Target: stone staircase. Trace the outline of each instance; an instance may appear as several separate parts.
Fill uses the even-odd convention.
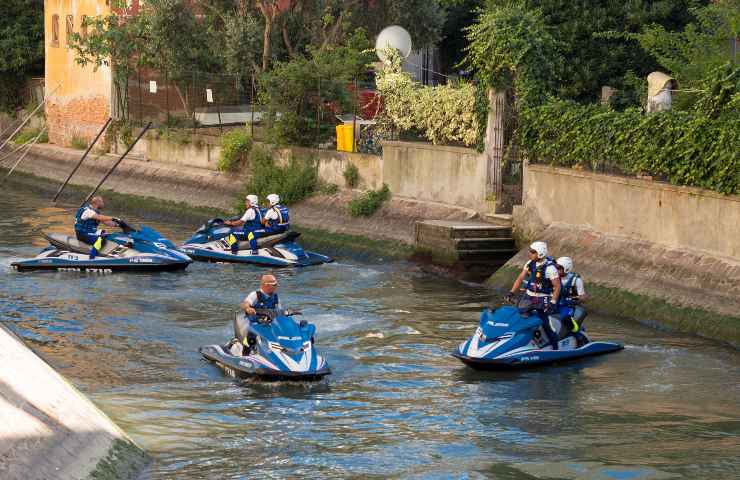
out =
[[[431,255],[431,259],[435,263],[463,269],[473,269],[481,271],[494,271],[517,253],[516,245],[512,235],[512,229],[510,220],[508,226],[505,218],[497,218],[497,224],[471,221],[459,221],[431,220],[417,221],[415,225],[415,245],[418,250]]]

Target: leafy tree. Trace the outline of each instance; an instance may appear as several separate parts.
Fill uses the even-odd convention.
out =
[[[271,128],[275,141],[304,144],[308,143],[315,138],[316,119],[320,112],[334,108],[349,109],[350,101],[347,86],[355,76],[363,73],[370,56],[367,50],[370,45],[364,30],[358,29],[341,44],[322,48],[309,47],[307,55],[299,55],[287,61],[276,61],[271,69],[259,76],[259,94],[271,117],[278,119]]]
[[[128,87],[129,79],[143,63],[142,53],[146,48],[146,39],[144,35],[144,26],[139,17],[133,17],[124,22],[119,16],[113,14],[108,16],[88,17],[83,25],[87,27],[87,34],[84,38],[78,33],[73,33],[70,40],[70,46],[76,53],[75,61],[83,67],[91,65],[95,71],[102,66],[111,67],[118,106],[124,117],[128,117]]]
[[[706,4],[706,0],[632,0],[625,2],[616,2],[612,0],[521,0],[525,10],[540,9],[546,26],[558,41],[560,54],[567,60],[561,64],[557,74],[560,82],[558,94],[562,97],[584,101],[597,99],[602,85],[622,87],[624,75],[630,70],[642,78],[659,66],[652,55],[623,40],[594,35],[605,31],[636,33],[651,24],[659,25],[668,31],[679,31],[692,19],[688,8]],[[510,5],[511,0],[488,0],[491,7]]]
[[[43,35],[43,0],[4,0],[2,12],[0,16],[0,111],[16,106],[19,98],[18,91],[26,75],[32,72],[43,71],[43,58],[44,54]]]
[[[506,6],[493,6],[481,15],[478,22],[467,29],[467,33],[470,44],[466,51],[465,65],[475,70],[482,81],[487,85],[503,90],[511,90],[520,102],[539,103],[556,88],[557,72],[562,71],[562,59],[559,54],[560,45],[553,37],[546,25],[542,12],[538,9],[531,9],[519,3]]]
[[[84,66],[90,64],[97,68],[103,65],[112,66],[121,111],[127,112],[127,96],[129,79],[142,67],[150,67],[166,73],[169,81],[173,82],[186,110],[190,112],[190,100],[184,84],[192,78],[192,72],[216,69],[219,57],[213,54],[210,48],[216,43],[210,38],[211,33],[206,23],[197,20],[189,2],[182,0],[149,0],[137,15],[124,18],[114,14],[104,17],[87,18],[88,34],[83,38],[78,32],[72,35],[71,47],[75,50],[77,63]]]
[[[681,31],[671,31],[658,24],[649,24],[641,32],[633,34],[615,35],[616,37],[636,40],[645,52],[655,58],[659,64],[670,71],[682,85],[689,87],[703,80],[713,71],[730,60],[730,39],[740,37],[740,0],[724,0],[704,7],[691,9],[692,21]]]

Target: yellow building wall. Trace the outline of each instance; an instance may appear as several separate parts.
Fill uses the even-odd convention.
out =
[[[68,145],[73,136],[91,141],[110,115],[111,107],[112,77],[110,66],[102,66],[95,70],[93,65],[82,67],[75,62],[75,51],[67,46],[67,16],[72,16],[73,32],[80,33],[83,15],[91,17],[110,14],[109,0],[44,0],[45,51],[45,86],[47,98],[46,115],[50,142],[60,145]],[[58,15],[58,42],[54,43],[53,26],[54,15]]]

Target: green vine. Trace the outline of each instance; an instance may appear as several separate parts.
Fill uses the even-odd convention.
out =
[[[726,194],[740,194],[740,72],[740,67],[732,67],[728,64],[716,70],[702,85],[703,92],[691,111],[673,110],[646,115],[634,108],[619,112],[601,105],[582,105],[562,100],[522,109],[517,132],[518,142],[527,149],[530,160],[561,166],[630,174],[645,174],[664,179],[673,184],[701,187]]]
[[[478,152],[483,152],[485,145],[485,137],[489,111],[488,87],[482,82],[477,82],[475,90],[475,100],[474,107],[475,117],[477,121],[477,137],[475,147]]]

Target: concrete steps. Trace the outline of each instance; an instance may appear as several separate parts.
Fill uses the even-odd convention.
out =
[[[415,245],[418,251],[425,253],[430,256],[433,263],[440,264],[456,269],[469,270],[479,272],[493,272],[518,252],[512,233],[511,225],[503,225],[506,219],[502,218],[498,224],[468,221],[425,220],[415,222]]]

